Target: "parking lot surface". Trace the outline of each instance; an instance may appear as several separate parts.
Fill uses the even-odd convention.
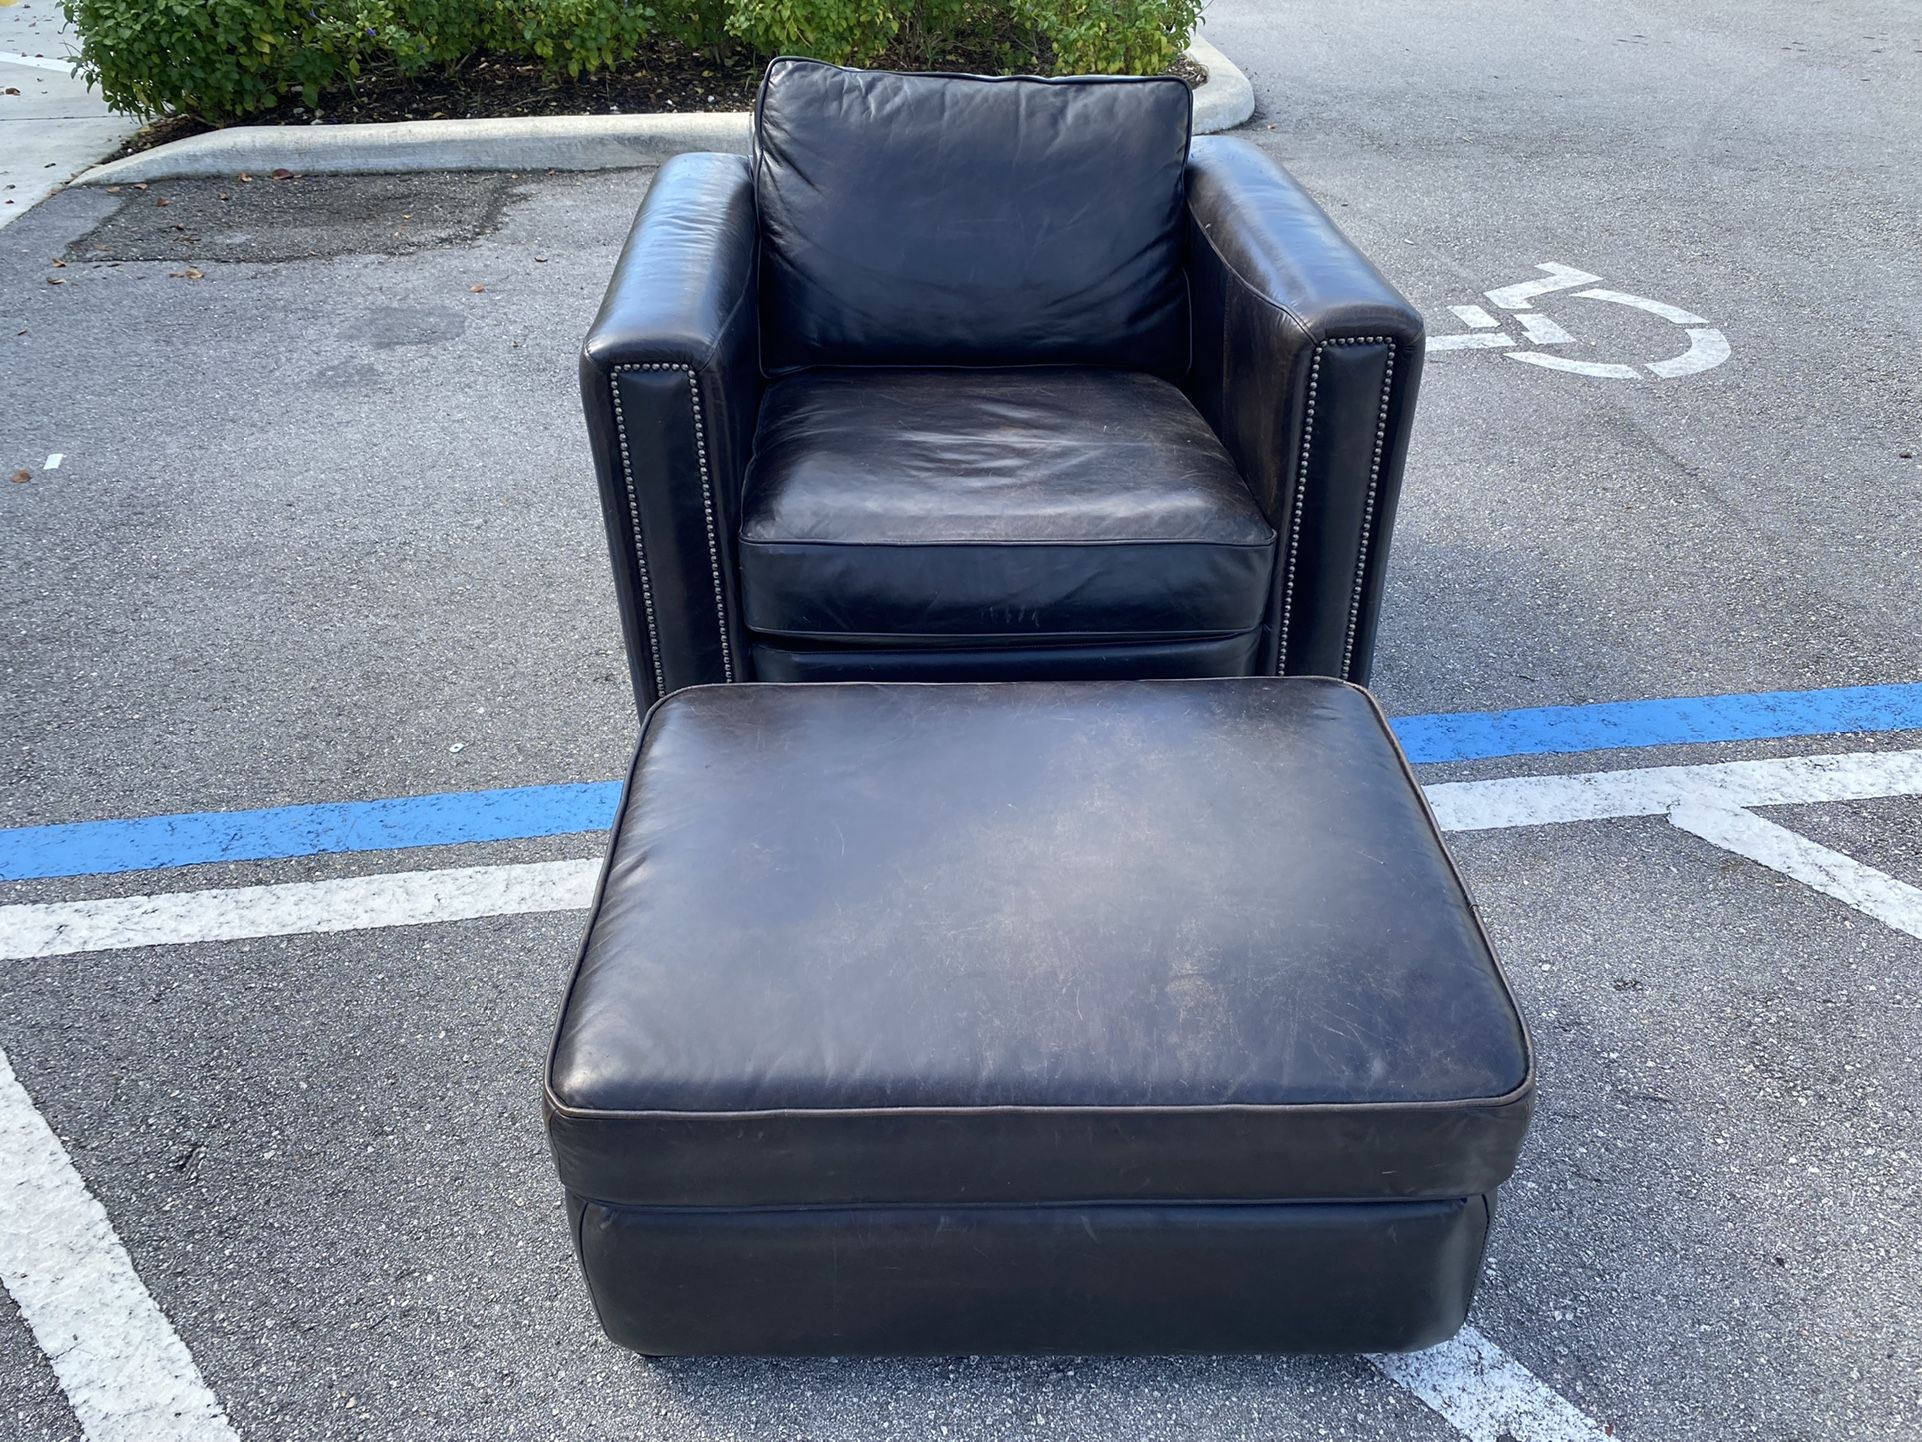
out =
[[[1429,318],[1431,351],[1391,570],[1375,689],[1398,718],[1776,691],[1831,699],[1713,705],[1700,725],[1505,719],[1491,745],[1436,744],[1420,769],[1512,973],[1541,1055],[1539,1116],[1498,1224],[1469,1342],[1436,1362],[1306,1358],[643,1362],[601,1341],[571,1259],[537,1111],[540,1061],[581,918],[561,881],[543,910],[341,930],[291,921],[280,931],[209,941],[200,900],[154,944],[22,945],[0,975],[0,1132],[28,1197],[8,1219],[107,1267],[94,1291],[0,1295],[0,1437],[763,1439],[969,1438],[1903,1440],[1922,1436],[1922,1120],[1922,700],[1922,361],[1922,43],[1907,5],[1285,4],[1214,0],[1208,34],[1249,73],[1261,108],[1245,134],[1285,162]],[[0,829],[603,781],[620,773],[635,731],[572,362],[648,175],[629,173],[204,180],[60,193],[0,231],[0,477],[1,632]],[[596,858],[602,833],[555,827],[454,844],[105,862],[0,883],[0,940],[71,902],[443,872]],[[23,1310],[110,1337],[123,1311],[115,1247],[151,1301],[140,1365],[48,1347]],[[113,1393],[131,1375],[187,1379],[171,1403]],[[1653,779],[1534,784],[1554,775],[1648,771]]]

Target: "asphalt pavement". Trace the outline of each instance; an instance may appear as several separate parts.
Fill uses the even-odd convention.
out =
[[[1908,4],[1279,3],[1214,0],[1207,33],[1248,72],[1260,108],[1245,134],[1283,160],[1428,317],[1431,334],[1507,336],[1430,354],[1392,566],[1375,687],[1394,716],[1922,680],[1922,37]],[[647,173],[192,180],[57,194],[0,231],[0,828],[599,779],[619,775],[635,730],[572,361]],[[0,970],[0,1046],[241,1438],[887,1439],[891,1438],[1450,1439],[1458,1428],[1362,1358],[642,1362],[601,1341],[571,1260],[537,1109],[539,1062],[581,918],[558,913],[29,958]],[[1457,832],[1450,839],[1509,964],[1541,1054],[1541,1109],[1517,1179],[1506,1191],[1474,1325],[1609,1436],[1645,1442],[1921,1437],[1922,939],[1649,815]],[[597,834],[0,884],[0,905],[596,855]],[[1915,732],[1456,761],[1422,768],[1425,783],[1922,746]],[[1770,809],[1769,817],[1912,886],[1922,885],[1922,800],[1905,795]],[[75,1438],[81,1426],[42,1348],[0,1293],[0,1438]],[[1510,310],[1487,293],[1567,273],[1591,277]],[[1527,355],[1632,370],[1633,378],[1556,368]]]

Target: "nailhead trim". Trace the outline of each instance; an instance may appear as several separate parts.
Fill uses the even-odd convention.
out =
[[[1350,614],[1343,655],[1343,672],[1345,677],[1350,669],[1357,637],[1364,594],[1364,581],[1369,550],[1372,543],[1376,501],[1384,452],[1388,411],[1395,369],[1395,348],[1390,342],[1378,407],[1374,447],[1365,505]]]
[[[1306,482],[1313,435],[1321,361],[1325,342],[1320,342],[1312,353],[1301,448],[1297,463],[1295,492],[1292,498],[1287,565],[1278,648],[1277,675],[1285,674],[1290,633],[1300,535],[1303,492]]]
[[[1286,674],[1302,517],[1308,480],[1322,356],[1325,348],[1331,345],[1383,344],[1390,347],[1388,369],[1378,410],[1376,440],[1357,568],[1357,588],[1365,568],[1372,537],[1373,508],[1384,447],[1386,410],[1394,362],[1394,340],[1389,336],[1333,337],[1318,342],[1312,355],[1295,489],[1289,524],[1288,574],[1284,586],[1276,675]],[[1359,588],[1351,607],[1344,647],[1343,670],[1346,674],[1352,656],[1359,616]]]
[[[693,367],[676,363],[651,362],[616,365],[610,373],[610,385],[638,567],[641,576],[650,650],[650,660],[659,695],[668,694],[660,654],[659,637],[640,524],[640,515],[626,433],[618,376],[629,371],[678,371],[687,376],[702,494],[712,582],[725,681],[734,681],[708,458],[697,374]]]

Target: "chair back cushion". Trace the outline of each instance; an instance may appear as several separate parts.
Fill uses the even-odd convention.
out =
[[[1174,77],[999,78],[854,70],[808,60],[776,59],[765,74],[756,113],[763,368],[771,376],[816,366],[988,366],[1064,364],[1112,366],[1179,378],[1187,369],[1189,335],[1181,224],[1192,103],[1187,84]]]

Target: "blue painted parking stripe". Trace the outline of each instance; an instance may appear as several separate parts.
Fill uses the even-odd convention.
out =
[[[1422,763],[1805,736],[1868,733],[1922,729],[1922,683],[1901,684],[1600,703],[1491,712],[1442,713],[1401,718],[1392,724],[1411,761]]]
[[[270,860],[329,853],[385,851],[460,843],[520,839],[606,829],[611,823],[621,783],[604,781],[238,811],[182,814],[0,830],[0,881],[169,868],[210,862]]]
[[[369,852],[602,831],[611,824],[620,783],[608,780],[362,801],[0,829],[0,881],[171,868],[212,862],[272,860],[319,854]],[[1778,738],[1922,729],[1922,683],[1411,716],[1392,723],[1412,761],[1423,763]]]

